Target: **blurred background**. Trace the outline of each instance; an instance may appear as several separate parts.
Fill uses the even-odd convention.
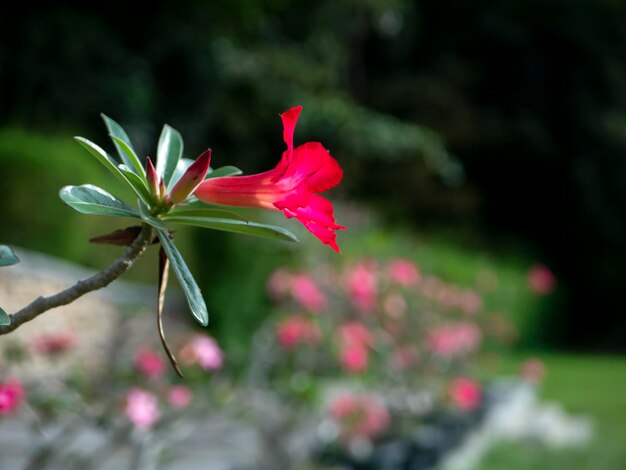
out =
[[[90,246],[86,239],[110,230],[110,221],[76,214],[55,197],[60,186],[90,182],[116,192],[119,188],[102,167],[70,138],[81,135],[113,151],[98,113],[105,112],[125,127],[141,157],[154,155],[163,122],[179,130],[185,139],[185,156],[193,158],[211,146],[215,166],[234,164],[250,175],[274,167],[283,149],[278,113],[299,104],[304,106],[295,142],[322,141],[345,170],[344,181],[328,195],[335,203],[338,222],[348,227],[338,238],[343,253],[338,257],[291,221],[251,211],[248,216],[298,229],[302,246],[197,230],[180,231],[181,249],[203,290],[211,315],[210,331],[234,362],[246,362],[252,335],[274,311],[266,292],[267,279],[279,266],[309,270],[322,263],[349,264],[364,259],[401,257],[447,282],[478,289],[492,285],[482,297],[485,311],[496,311],[510,330],[510,340],[485,360],[495,376],[512,372],[528,355],[542,358],[548,372],[542,393],[572,411],[594,417],[596,437],[582,453],[546,450],[544,454],[504,444],[488,454],[485,468],[533,468],[551,458],[551,468],[618,468],[625,465],[626,407],[623,391],[626,378],[626,324],[623,268],[626,264],[626,3],[576,0],[478,2],[464,1],[355,0],[333,1],[238,0],[209,2],[153,2],[149,8],[111,1],[96,11],[79,2],[55,2],[36,9],[16,5],[13,13],[0,16],[0,170],[4,203],[0,204],[0,241],[102,269],[120,250]],[[154,259],[140,262],[128,278],[155,283]]]

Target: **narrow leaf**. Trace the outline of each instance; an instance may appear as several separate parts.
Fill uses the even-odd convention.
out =
[[[130,162],[130,166],[136,174],[145,179],[146,174],[145,170],[138,157],[128,143],[118,137],[114,135],[110,134],[110,136],[116,145],[119,151],[121,150],[126,156],[127,158],[122,160],[128,165],[127,160]]]
[[[164,221],[172,217],[202,217],[217,218],[234,219],[242,221],[247,220],[240,215],[231,211],[220,209],[214,209],[205,207],[183,206],[176,206],[172,211],[162,216]]]
[[[259,236],[294,242],[298,241],[295,235],[289,231],[281,227],[240,220],[219,218],[201,217],[193,217],[173,216],[167,218],[167,222],[178,223],[212,229]]]
[[[1,308],[0,309],[0,326],[9,326],[11,323],[11,319],[9,315]]]
[[[241,175],[243,172],[242,170],[234,166],[228,166],[224,166],[211,171],[207,174],[205,179],[220,177]]]
[[[0,245],[0,266],[8,266],[16,264],[21,260],[17,257],[14,253],[10,247],[5,245]]]
[[[59,195],[62,200],[68,205],[80,213],[98,215],[115,216],[138,217],[137,212],[131,207],[124,202],[102,189],[96,186],[87,184],[80,186],[66,186],[61,189]]]
[[[166,232],[162,230],[157,230],[158,236],[181,286],[185,294],[192,314],[200,324],[204,326],[208,325],[208,312],[200,290],[196,282],[190,272],[180,253]]]
[[[140,233],[142,228],[140,225],[117,230],[112,232],[89,239],[89,242],[96,244],[108,244],[122,246],[130,245],[137,237]]]
[[[152,204],[152,198],[144,180],[125,165],[121,164],[123,165],[119,165],[119,169],[122,173],[126,180],[127,184],[135,195],[139,197],[144,203],[148,204]]]
[[[178,131],[166,124],[163,129],[159,139],[157,154],[156,167],[157,173],[168,185],[177,168],[177,164],[182,156],[183,150],[183,141],[182,137]]]
[[[103,120],[111,137],[116,137],[121,140],[125,142],[132,151],[132,145],[128,136],[122,127],[115,121],[104,114],[100,114]],[[122,162],[130,168],[134,168],[134,165],[130,158],[114,139],[113,139],[116,149],[120,157]]]
[[[119,169],[115,160],[110,156],[100,147],[94,143],[82,137],[74,137],[74,139],[121,181],[128,185],[131,185]]]

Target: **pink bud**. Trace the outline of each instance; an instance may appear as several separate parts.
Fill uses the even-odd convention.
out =
[[[146,175],[148,183],[148,187],[151,195],[153,196],[156,201],[160,201],[161,194],[159,184],[159,178],[155,168],[152,163],[150,157],[147,157],[146,164]]]
[[[193,164],[191,164],[187,170],[173,188],[170,194],[170,199],[173,205],[179,203],[185,200],[197,187],[204,179],[209,169],[211,157],[211,149],[209,149],[199,156]]]
[[[127,393],[125,412],[130,421],[139,429],[148,429],[155,424],[159,417],[158,400],[154,394],[138,388],[133,388]]]

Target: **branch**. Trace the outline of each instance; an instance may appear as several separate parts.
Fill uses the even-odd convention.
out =
[[[134,263],[145,251],[154,237],[154,230],[149,226],[144,224],[140,233],[121,256],[116,259],[107,269],[87,279],[79,281],[72,286],[51,296],[45,297],[41,296],[25,307],[10,316],[12,324],[5,326],[0,326],[0,335],[8,334],[16,329],[21,325],[32,320],[41,314],[51,309],[71,303],[87,293],[105,287],[132,267]]]

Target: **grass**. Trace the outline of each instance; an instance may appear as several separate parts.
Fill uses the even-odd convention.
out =
[[[574,414],[589,416],[593,421],[594,437],[587,447],[571,449],[550,449],[529,443],[501,443],[492,450],[480,465],[481,469],[497,470],[548,469],[587,470],[622,469],[626,468],[626,358],[620,357],[586,356],[549,354],[540,356],[546,364],[548,372],[541,394],[543,399],[560,403],[566,411]],[[504,361],[503,372],[513,372],[519,370],[520,356],[511,356]]]

